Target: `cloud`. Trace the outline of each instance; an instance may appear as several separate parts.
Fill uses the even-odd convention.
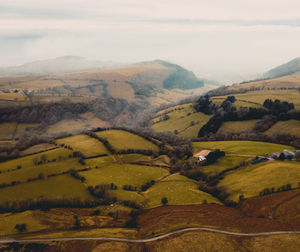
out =
[[[161,58],[179,63],[194,70],[200,75],[209,75],[213,77],[219,73],[251,73],[260,72],[300,55],[299,45],[300,41],[300,2],[295,0],[276,1],[272,0],[254,0],[250,1],[232,0],[166,0],[162,1],[132,0],[54,0],[48,1],[26,0],[11,0],[0,4],[0,65],[19,64],[33,60],[57,57],[64,55],[78,55],[97,59],[129,62],[152,59]]]

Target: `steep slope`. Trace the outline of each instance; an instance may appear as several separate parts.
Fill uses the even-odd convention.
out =
[[[300,57],[298,57],[286,63],[274,68],[270,70],[264,74],[264,78],[274,78],[292,74],[300,71]]]

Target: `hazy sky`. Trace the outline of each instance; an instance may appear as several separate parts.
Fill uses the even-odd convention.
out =
[[[244,75],[262,72],[296,57],[300,56],[300,0],[294,0],[159,0],[34,0],[0,0],[0,66],[13,65],[35,60],[50,58],[66,55],[75,55],[107,61],[129,62],[149,60],[158,58],[168,60],[182,65],[191,69],[200,76],[204,76],[217,79],[221,76]]]

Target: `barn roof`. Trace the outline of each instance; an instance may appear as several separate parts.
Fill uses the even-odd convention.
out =
[[[201,151],[195,154],[194,153],[194,157],[199,158],[199,156],[207,157],[206,156],[212,151],[210,150],[201,150]]]

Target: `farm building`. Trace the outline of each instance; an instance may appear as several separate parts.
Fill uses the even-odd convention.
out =
[[[201,164],[206,162],[206,158],[211,151],[209,150],[203,150],[198,153],[194,154],[194,157],[198,159],[198,164]]]
[[[212,150],[203,150],[195,154],[194,155],[195,158],[199,159],[200,155],[201,156],[206,158],[211,151]]]

